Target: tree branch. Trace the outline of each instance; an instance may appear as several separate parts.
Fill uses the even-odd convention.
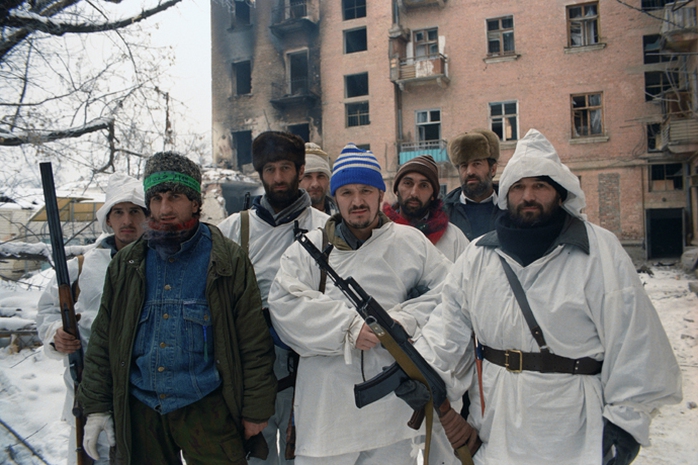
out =
[[[0,146],[19,146],[28,143],[42,143],[71,138],[76,138],[86,134],[113,127],[114,122],[113,118],[98,118],[82,126],[60,130],[45,132],[26,132],[18,134],[0,131]]]

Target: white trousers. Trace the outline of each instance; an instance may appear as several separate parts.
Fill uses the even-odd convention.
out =
[[[295,461],[295,465],[416,465],[419,449],[413,445],[413,439],[407,439],[384,447],[366,451],[353,452],[335,456],[322,457],[296,456]]]

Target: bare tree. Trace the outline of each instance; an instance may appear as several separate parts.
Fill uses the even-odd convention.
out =
[[[178,102],[172,100],[162,82],[174,58],[172,49],[150,46],[147,19],[177,4],[182,0],[153,0],[153,4],[135,13],[129,2],[89,0],[5,0],[0,3],[0,155],[5,166],[20,166],[14,172],[3,169],[0,179],[5,185],[19,183],[28,178],[37,179],[35,164],[37,158],[54,160],[61,167],[95,173],[123,169],[135,175],[139,174],[144,156],[174,145],[176,114],[183,111]],[[179,143],[198,150],[202,149],[201,141],[192,137]]]

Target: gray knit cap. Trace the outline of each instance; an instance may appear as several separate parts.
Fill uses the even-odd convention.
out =
[[[146,161],[144,176],[145,204],[149,207],[151,198],[155,194],[169,191],[186,195],[189,199],[197,202],[202,206],[201,185],[202,175],[199,166],[186,157],[177,153],[168,151],[156,153]]]

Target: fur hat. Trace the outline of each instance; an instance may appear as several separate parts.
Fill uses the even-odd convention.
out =
[[[381,167],[372,152],[359,149],[354,143],[349,143],[344,148],[335,162],[331,179],[330,187],[331,195],[335,195],[336,190],[341,187],[348,184],[360,184],[369,185],[377,188],[382,191],[387,190],[381,172]]]
[[[109,176],[106,192],[105,203],[97,210],[96,215],[103,232],[110,234],[115,233],[107,223],[107,218],[113,207],[117,204],[125,202],[130,202],[146,210],[146,206],[144,198],[143,184],[136,179],[123,173],[115,173]]]
[[[202,175],[199,166],[184,156],[170,151],[157,153],[146,161],[144,176],[145,204],[149,207],[151,198],[155,194],[169,191],[184,194],[191,200],[197,201],[202,206],[201,185]]]
[[[331,171],[328,154],[321,149],[317,144],[308,141],[305,145],[305,173],[311,173],[320,172],[325,174],[329,179],[331,176]]]
[[[252,160],[254,169],[261,175],[263,167],[268,163],[286,160],[293,162],[298,171],[305,163],[305,144],[302,138],[296,135],[290,133],[277,131],[268,131],[262,133],[254,139],[252,146]]]
[[[492,131],[485,129],[475,129],[471,131],[461,134],[450,141],[448,145],[448,151],[449,157],[453,165],[457,166],[463,164],[479,159],[491,159],[498,161],[500,153],[499,146],[499,137]]]
[[[401,166],[396,175],[393,187],[393,192],[397,193],[398,186],[401,180],[407,173],[416,172],[426,177],[432,186],[434,199],[438,198],[440,191],[440,186],[438,172],[438,167],[431,155],[421,155],[410,160]]]

